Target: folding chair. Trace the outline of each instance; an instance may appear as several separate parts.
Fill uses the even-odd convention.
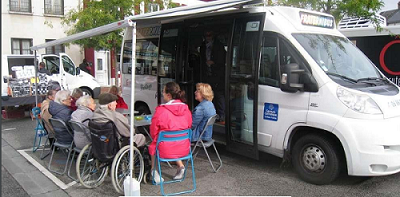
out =
[[[202,137],[206,130],[208,126],[212,126],[215,122],[216,118],[217,120],[218,115],[217,114],[215,115],[210,117],[207,122],[203,129],[203,130],[200,135],[198,140],[195,145],[193,150],[194,158],[195,159],[200,150],[199,148],[198,150],[197,147],[201,148],[202,147],[210,163],[212,168],[215,173],[222,167],[222,161],[218,152],[215,145],[215,140],[212,139],[206,142],[203,142]],[[219,167],[215,169],[215,168],[211,159],[206,149],[210,147],[213,146],[217,156],[219,160]],[[196,150],[196,148],[197,149],[197,153]]]
[[[159,134],[156,146],[156,156],[155,160],[158,167],[158,169],[160,177],[160,183],[161,191],[162,195],[166,196],[173,195],[177,195],[186,193],[190,193],[196,190],[196,186],[195,175],[193,160],[192,153],[190,145],[189,146],[189,153],[183,157],[171,159],[165,158],[161,158],[159,152],[158,148],[160,142],[175,142],[179,141],[190,140],[192,134],[192,130],[190,129],[186,129],[188,130],[174,131],[163,131]],[[185,171],[184,175],[182,179],[178,180],[163,181],[162,178],[162,174],[161,167],[160,163],[163,162],[178,161],[180,160],[187,160],[185,167]],[[174,193],[165,194],[164,189],[164,184],[172,183],[177,182],[181,182],[185,180],[189,160],[191,161],[192,173],[193,185],[193,189]],[[153,185],[157,185],[153,177]]]
[[[69,124],[74,132],[74,136],[77,133],[83,133],[86,139],[90,142],[91,142],[90,132],[88,127],[83,124],[82,123],[71,120],[70,119]],[[78,179],[73,177],[70,173],[71,169],[76,153],[78,154],[83,150],[75,146],[73,149],[73,152],[72,157],[68,171],[67,176],[76,181],[80,181]],[[87,119],[83,121],[86,121],[90,119]],[[85,132],[88,131],[89,133]]]
[[[48,166],[49,171],[62,175],[66,173],[68,165],[69,160],[71,155],[71,153],[73,150],[74,143],[72,142],[67,144],[65,143],[60,143],[58,137],[57,132],[56,130],[55,140],[53,144],[52,151],[50,159]],[[68,151],[67,159],[65,165],[64,170],[63,172],[59,172],[55,170],[51,169],[51,166],[54,154],[56,148],[59,148],[60,150],[64,150]],[[65,123],[64,121],[58,119],[50,118],[49,121],[53,128],[55,129],[57,128],[66,129],[67,133],[73,138],[73,135],[69,128]]]
[[[43,154],[44,148],[48,141],[48,133],[45,129],[41,121],[40,115],[41,109],[38,107],[34,107],[32,110],[32,114],[33,114],[35,118],[37,123],[35,129],[35,136],[33,146],[33,152],[36,152],[38,148],[39,149],[41,145],[42,137],[46,137],[46,141],[43,145],[42,155]]]

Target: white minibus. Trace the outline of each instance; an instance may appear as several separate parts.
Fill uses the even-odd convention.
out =
[[[352,176],[379,176],[393,174],[400,171],[400,99],[399,88],[384,76],[359,49],[337,30],[334,19],[331,15],[307,10],[287,7],[261,7],[245,5],[257,1],[245,0],[231,0],[229,1],[216,1],[203,5],[189,6],[129,17],[125,20],[85,32],[56,42],[43,44],[39,48],[105,33],[105,27],[111,31],[125,26],[124,47],[138,46],[135,55],[142,52],[145,45],[151,51],[130,60],[140,69],[144,60],[148,72],[157,77],[157,91],[159,96],[165,83],[172,81],[178,82],[186,92],[188,105],[192,110],[197,104],[194,98],[195,84],[201,82],[209,82],[216,79],[206,75],[208,69],[202,50],[206,32],[213,31],[214,41],[222,44],[224,49],[222,72],[218,73],[218,79],[223,79],[222,87],[225,121],[214,124],[213,139],[225,145],[227,150],[249,157],[257,159],[260,152],[270,153],[289,161],[302,179],[313,184],[328,184],[337,178],[340,172],[344,171]],[[143,43],[133,32],[145,27],[153,27],[160,26],[158,41]],[[122,71],[132,69],[132,63],[126,62],[122,67]],[[157,96],[158,104],[162,103],[162,97]],[[157,57],[153,56],[157,50]]]

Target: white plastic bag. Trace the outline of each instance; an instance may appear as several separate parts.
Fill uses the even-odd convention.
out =
[[[127,176],[124,181],[124,195],[127,196],[140,196],[140,183],[134,178],[129,177],[131,176]],[[131,186],[131,182],[132,180],[132,184]]]

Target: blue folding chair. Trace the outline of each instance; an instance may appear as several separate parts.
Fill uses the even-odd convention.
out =
[[[35,152],[41,147],[42,137],[46,137],[47,138],[44,144],[43,145],[43,149],[42,153],[43,155],[44,148],[48,141],[48,133],[44,127],[41,121],[40,115],[41,109],[38,107],[34,107],[32,110],[32,114],[33,114],[35,118],[37,123],[35,129],[35,136],[33,146],[33,152]]]
[[[177,195],[186,193],[190,193],[196,190],[196,184],[194,167],[192,153],[191,148],[189,142],[189,151],[188,155],[178,158],[170,159],[166,158],[162,158],[160,157],[158,148],[160,142],[172,142],[188,140],[190,141],[192,134],[192,130],[190,129],[186,129],[188,130],[174,131],[163,131],[159,134],[156,146],[156,156],[155,160],[156,160],[160,177],[160,183],[161,191],[162,195],[166,196],[173,195]],[[180,161],[178,160],[187,160],[185,167],[185,171],[184,175],[182,179],[178,180],[163,181],[162,178],[162,174],[161,167],[160,163],[163,162]],[[181,182],[185,179],[189,160],[190,160],[192,169],[193,189],[174,193],[165,194],[164,189],[164,184],[172,183],[177,182]],[[153,185],[157,185],[153,177]]]

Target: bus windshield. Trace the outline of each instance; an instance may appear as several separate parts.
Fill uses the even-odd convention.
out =
[[[292,34],[325,72],[328,76],[337,78],[338,76],[342,80],[357,82],[361,79],[371,79],[382,78],[381,76],[375,67],[360,50],[353,45],[348,39],[336,36],[317,34]]]

